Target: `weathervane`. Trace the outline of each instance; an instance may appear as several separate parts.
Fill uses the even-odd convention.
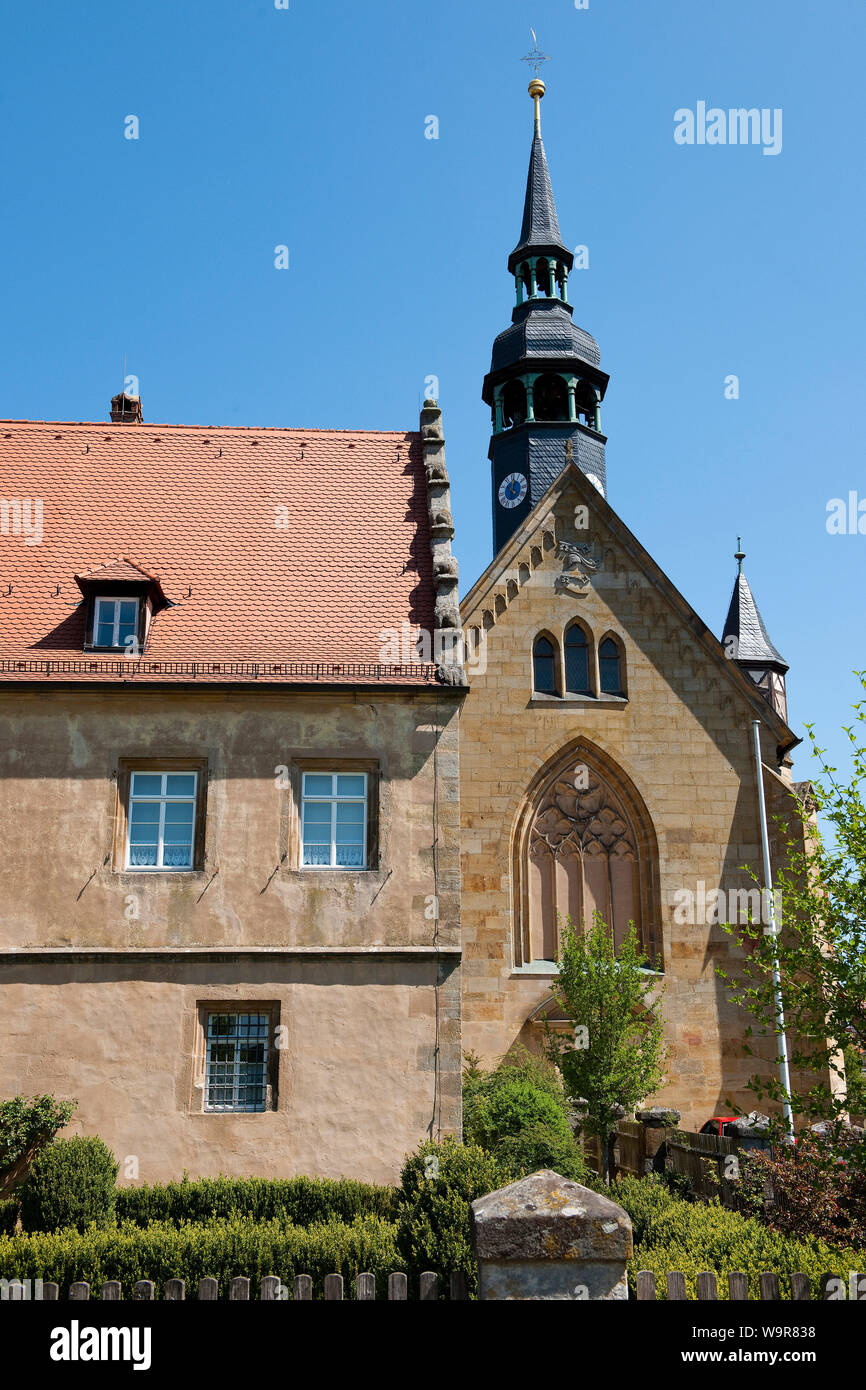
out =
[[[532,29],[530,30],[533,40],[533,49],[520,60],[530,63],[534,66],[536,80],[539,75],[539,65],[546,61],[550,61],[550,56],[543,53],[539,48],[535,31]]]

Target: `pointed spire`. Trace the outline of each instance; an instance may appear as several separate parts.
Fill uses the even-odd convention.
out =
[[[743,570],[745,555],[739,538],[735,558],[739,564],[722,639],[723,644],[730,645],[733,658],[744,665],[771,666],[783,672],[790,668],[772,642]]]
[[[563,244],[541,130],[540,103],[545,91],[545,83],[537,77],[530,82],[528,90],[535,107],[534,132],[527,179],[523,218],[519,242],[509,258],[509,269],[513,270],[516,262],[529,254],[557,251],[563,259],[567,258],[570,267],[572,260],[571,254]]]

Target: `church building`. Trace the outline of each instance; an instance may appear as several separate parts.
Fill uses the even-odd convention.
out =
[[[633,921],[663,993],[670,1080],[661,1096],[693,1128],[732,1103],[750,1108],[742,1015],[728,1003],[715,967],[731,957],[718,900],[738,904],[754,886],[741,867],[761,863],[753,730],[757,723],[769,816],[794,805],[785,673],[740,565],[720,642],[608,503],[602,407],[609,386],[597,341],[573,320],[570,253],[561,233],[540,129],[541,80],[529,84],[536,112],[522,227],[507,264],[515,295],[510,324],[496,339],[482,394],[489,409],[494,558],[460,605],[440,407],[426,400],[417,431],[348,431],[145,424],[139,398],[115,396],[109,422],[0,421],[0,494],[4,539],[0,577],[0,1097],[48,1092],[79,1102],[69,1133],[98,1133],[118,1155],[124,1183],[206,1175],[326,1175],[392,1182],[420,1139],[461,1133],[461,1056],[474,1051],[490,1066],[518,1043],[538,1050],[553,1003],[561,922],[603,916],[618,943]]]
[[[588,923],[597,911],[620,942],[631,921],[664,989],[663,1011],[670,1054],[668,1086],[655,1100],[680,1109],[685,1126],[698,1127],[731,1103],[754,1108],[746,1084],[756,1065],[741,1051],[745,1018],[728,1003],[715,967],[729,959],[728,904],[747,909],[754,885],[740,866],[761,867],[760,831],[751,726],[758,721],[768,814],[791,812],[791,751],[799,741],[786,723],[785,663],[772,644],[740,565],[722,642],[709,630],[608,502],[601,405],[609,385],[596,339],[574,323],[568,275],[574,260],[561,234],[541,131],[540,104],[546,88],[536,75],[529,88],[536,109],[522,226],[506,265],[515,290],[511,324],[496,337],[482,392],[493,423],[490,447],[494,558],[463,600],[461,610],[469,653],[471,689],[461,719],[463,1046],[490,1065],[517,1044],[540,1048],[545,1018],[552,1019],[558,940],[562,922]]]

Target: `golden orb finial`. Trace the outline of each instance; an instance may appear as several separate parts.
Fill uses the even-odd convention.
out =
[[[540,135],[541,130],[540,113],[540,102],[546,91],[545,83],[541,79],[536,77],[531,80],[529,84],[528,91],[534,102],[534,124],[536,134]]]

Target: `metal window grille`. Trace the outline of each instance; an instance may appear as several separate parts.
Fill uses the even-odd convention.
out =
[[[362,868],[366,865],[367,845],[367,773],[304,773],[302,792],[302,865],[311,867]]]
[[[193,868],[193,856],[197,786],[197,772],[192,771],[179,773],[137,772],[131,773],[127,836],[127,867],[136,870],[158,869],[187,870]]]
[[[220,1014],[208,1014],[205,1090],[205,1110],[221,1112],[261,1112],[266,1109],[267,1087],[269,1015],[257,1013]]]

